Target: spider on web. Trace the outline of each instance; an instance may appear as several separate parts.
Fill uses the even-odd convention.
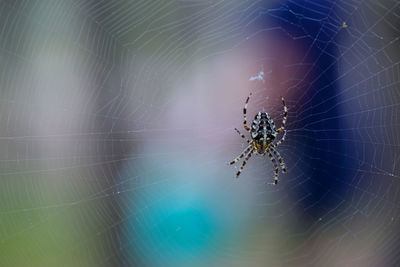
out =
[[[244,120],[243,124],[245,130],[249,132],[251,136],[251,140],[247,139],[245,135],[241,134],[239,130],[235,128],[236,132],[249,144],[239,156],[229,163],[229,165],[233,165],[246,155],[246,156],[239,170],[236,175],[238,177],[249,159],[255,150],[256,154],[264,155],[268,153],[269,158],[273,162],[275,169],[274,183],[268,183],[271,185],[277,185],[279,168],[276,160],[274,156],[278,159],[282,172],[286,174],[286,168],[282,158],[279,153],[275,148],[285,141],[286,133],[285,128],[288,112],[283,96],[281,98],[284,110],[284,114],[282,122],[282,126],[278,129],[276,129],[274,122],[268,113],[263,110],[256,114],[251,124],[251,129],[247,125],[246,115],[248,102],[252,95],[251,92],[247,99],[243,111]],[[273,143],[280,132],[285,132],[279,142]]]

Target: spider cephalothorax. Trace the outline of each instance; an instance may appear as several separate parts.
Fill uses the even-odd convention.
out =
[[[275,186],[278,182],[278,173],[279,169],[275,157],[278,159],[282,172],[287,172],[282,158],[279,153],[275,148],[283,142],[284,142],[286,134],[285,126],[287,118],[287,109],[283,96],[282,101],[284,109],[284,114],[282,122],[282,126],[278,129],[276,129],[274,122],[268,113],[264,111],[261,111],[256,114],[251,124],[251,129],[247,125],[246,115],[248,102],[252,94],[250,94],[247,98],[243,111],[244,119],[244,128],[251,134],[251,141],[249,140],[236,128],[235,129],[241,137],[245,139],[249,145],[243,152],[243,153],[231,162],[230,165],[234,164],[246,155],[242,165],[236,175],[238,177],[249,159],[254,152],[264,155],[268,153],[270,160],[274,163],[275,171],[274,183],[269,183]],[[279,142],[273,143],[280,132],[285,132]]]

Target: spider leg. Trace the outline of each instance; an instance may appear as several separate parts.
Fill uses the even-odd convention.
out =
[[[284,133],[281,139],[276,143],[271,145],[271,148],[274,148],[278,146],[285,141],[286,134],[286,130],[284,130]]]
[[[237,128],[234,128],[239,135],[244,139],[245,139],[248,144],[252,143],[249,141],[251,140],[249,140],[242,134],[240,132]]]
[[[282,132],[285,128],[286,123],[288,114],[287,105],[286,107],[285,101],[283,97],[281,97],[284,109],[284,114],[282,122],[282,126],[277,130],[278,133]]]
[[[240,174],[244,168],[244,167],[246,164],[248,160],[251,156],[254,151],[254,147],[253,149],[249,151],[240,168],[236,175],[236,178],[238,178]]]
[[[286,168],[282,158],[279,152],[273,148],[271,147],[270,149],[278,160],[283,173],[286,173]]]
[[[274,183],[267,183],[270,185],[277,185],[278,183],[278,172],[279,170],[278,165],[275,159],[272,155],[269,149],[267,152],[271,161],[273,162],[275,169]]]
[[[229,165],[235,164],[237,162],[245,155],[250,151],[251,148],[252,150],[252,145],[249,145],[239,156],[229,163]]]
[[[248,96],[246,101],[245,104],[243,111],[244,120],[243,124],[246,131],[250,132],[250,128],[247,125],[247,120],[246,115],[247,111],[247,107],[249,100],[252,95],[252,93],[250,93],[249,96]]]

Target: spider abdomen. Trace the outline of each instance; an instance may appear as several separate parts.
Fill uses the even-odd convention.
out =
[[[274,122],[267,112],[262,111],[257,114],[252,122],[250,131],[252,139],[255,143],[259,154],[263,154],[266,150],[269,145],[274,141],[277,135],[276,128]]]

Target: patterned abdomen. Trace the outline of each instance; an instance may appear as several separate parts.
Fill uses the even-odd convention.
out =
[[[253,140],[256,144],[258,149],[257,150],[258,154],[263,154],[269,144],[273,142],[277,135],[275,126],[273,121],[267,112],[259,112],[255,117],[251,125],[251,136]]]

